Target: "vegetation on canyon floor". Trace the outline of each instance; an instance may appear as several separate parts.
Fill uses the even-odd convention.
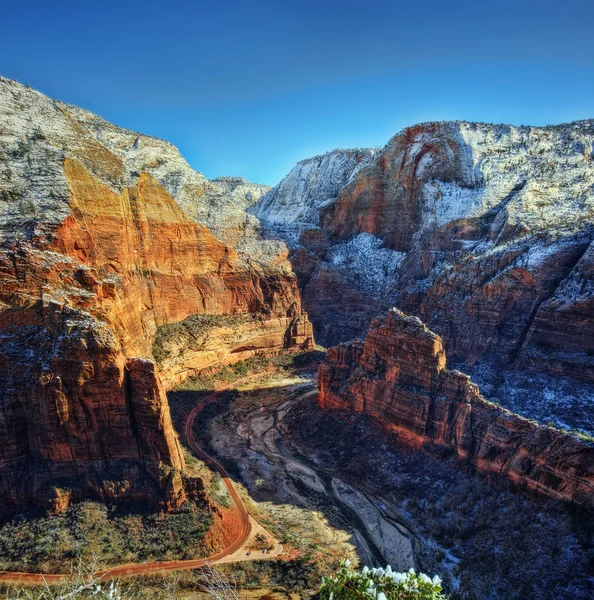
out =
[[[249,358],[216,370],[205,371],[193,377],[187,379],[176,388],[176,392],[193,391],[212,391],[216,384],[229,384],[251,375],[263,374],[268,371],[275,370],[283,371],[290,374],[297,369],[315,367],[318,361],[322,359],[326,350],[319,345],[312,350],[302,352],[282,351],[273,355],[266,354],[256,355]]]
[[[18,571],[66,572],[80,560],[90,562],[93,557],[101,567],[122,563],[179,558],[197,558],[209,554],[203,540],[212,523],[212,517],[207,507],[193,500],[188,500],[181,508],[171,513],[164,513],[149,511],[140,507],[110,507],[98,502],[88,501],[72,505],[60,514],[23,514],[0,526],[0,569]]]
[[[340,476],[367,489],[376,498],[388,496],[404,511],[400,516],[412,527],[419,543],[415,551],[421,569],[442,575],[453,598],[489,597],[512,598],[512,589],[531,597],[538,572],[553,595],[542,598],[587,598],[588,580],[594,573],[592,516],[576,509],[568,512],[560,504],[542,499],[530,500],[501,483],[486,487],[482,479],[441,464],[426,456],[398,450],[391,445],[389,434],[377,430],[363,416],[326,414],[318,409],[313,398],[290,411],[288,418],[291,442],[315,458],[321,467],[340,464]],[[219,566],[216,570],[242,590],[272,589],[304,596],[311,594],[337,565],[337,558],[323,553],[321,546],[330,545],[320,537],[314,547],[295,528],[299,508],[274,505],[274,524],[263,506],[255,502],[251,508],[263,524],[302,554],[285,561],[257,561]],[[202,443],[209,448],[211,421],[243,406],[250,397],[252,403],[286,397],[285,385],[305,366],[311,367],[317,353],[289,354],[272,357],[258,356],[189,381],[169,395],[174,421],[182,422],[184,413],[217,384],[238,381],[252,374],[275,369],[276,373],[259,380],[246,392],[223,392],[216,403],[203,410],[196,425]],[[207,594],[199,574],[186,573],[175,579],[144,578],[123,583],[110,598],[151,598],[165,600],[176,598],[204,598]],[[39,547],[29,556],[32,569],[49,533],[41,528],[28,535],[13,535],[16,530],[0,529],[0,543],[27,544],[38,534]],[[209,497],[224,506],[216,476],[208,478],[206,467],[190,456],[187,469],[202,478]],[[89,530],[82,534],[89,543],[85,557],[101,546],[101,527],[92,528],[93,519],[88,520]],[[25,590],[12,588],[13,599],[51,600],[60,596],[25,595]],[[220,457],[236,481],[241,481],[241,467]],[[101,561],[122,562],[123,553],[110,550],[112,558],[101,556]],[[162,549],[163,531],[177,531],[162,525],[161,533],[150,539]],[[184,557],[182,544],[172,548],[168,557]],[[354,599],[347,588],[345,597],[335,593],[331,600]],[[140,561],[160,555],[138,554]],[[189,535],[184,524],[179,539]],[[385,593],[387,600],[405,598]],[[112,592],[108,586],[94,596]],[[92,503],[85,503],[71,508],[80,510]],[[122,542],[117,536],[110,544],[117,546]],[[50,519],[65,519],[68,512]],[[9,556],[1,545],[2,558]],[[248,503],[247,492],[238,484]],[[152,521],[142,521],[152,530]],[[578,573],[570,582],[568,573]],[[70,564],[75,563],[75,555],[70,555]]]
[[[9,586],[3,590],[7,600],[79,600],[92,597],[96,600],[133,600],[141,598],[148,600],[195,600],[207,598],[214,600],[237,600],[250,597],[267,598],[273,594],[292,598],[303,597],[304,586],[302,581],[290,577],[294,570],[290,562],[281,564],[277,573],[272,573],[266,582],[267,586],[250,595],[244,592],[247,586],[228,567],[206,567],[194,572],[169,574],[161,577],[148,577],[132,580],[100,581],[93,576],[94,563],[86,566],[80,562],[69,580],[59,585],[36,587]],[[323,578],[319,590],[319,600],[445,600],[446,596],[442,595],[439,577],[430,578],[423,574],[393,572],[389,566],[384,569],[369,569],[355,570],[347,559],[341,562],[335,572]],[[253,563],[256,568],[268,563]]]
[[[204,538],[213,523],[212,513],[207,504],[208,500],[225,507],[230,506],[230,500],[218,476],[185,449],[186,476],[201,479],[206,493],[207,501],[190,500],[173,513],[162,513],[140,506],[111,507],[91,500],[72,505],[58,515],[39,510],[27,512],[0,524],[0,569],[19,571],[66,572],[81,559],[88,562],[92,554],[101,567],[130,562],[198,558],[208,555],[212,549],[206,548]],[[321,356],[320,351],[297,354],[288,352],[273,356],[256,356],[214,372],[196,377],[183,384],[180,389],[200,392],[212,390],[215,384],[228,383],[272,369],[290,369],[308,364]],[[253,585],[264,579],[287,580],[283,569],[259,567],[254,564],[240,571],[242,583]],[[195,404],[197,396],[178,392],[173,394],[176,399],[172,406],[172,413],[179,432],[183,430],[182,418],[176,419],[177,413]]]

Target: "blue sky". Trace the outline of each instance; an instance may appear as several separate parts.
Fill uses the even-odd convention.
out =
[[[276,184],[298,160],[339,147],[383,146],[401,128],[421,121],[459,119],[541,125],[594,117],[594,2],[590,0],[475,0],[373,1],[332,0],[180,2],[176,0],[132,2],[31,1],[3,5],[0,44],[0,74],[24,82],[51,96],[80,105],[122,126],[167,139],[178,146],[189,163],[208,177],[239,175],[260,183]]]

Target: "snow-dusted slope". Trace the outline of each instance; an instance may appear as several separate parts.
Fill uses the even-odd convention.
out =
[[[22,235],[38,234],[62,221],[68,213],[69,192],[63,169],[65,156],[77,159],[100,181],[119,191],[122,187],[132,185],[141,172],[148,173],[161,183],[188,215],[206,226],[221,240],[263,263],[278,263],[280,257],[287,253],[283,243],[262,239],[259,221],[246,213],[247,209],[269,190],[268,186],[253,184],[241,178],[224,177],[210,181],[189,166],[176,147],[166,141],[119,127],[90,112],[75,106],[51,99],[28,87],[11,80],[0,78],[0,237],[19,230]]]
[[[122,160],[126,174],[132,179],[142,172],[151,173],[181,205],[192,200],[195,196],[201,194],[208,185],[208,180],[200,173],[191,168],[182,156],[177,148],[167,141],[119,127],[88,111],[72,105],[56,102],[55,104],[83,128],[85,132]]]
[[[188,215],[211,230],[220,240],[237,249],[245,256],[262,263],[276,263],[286,252],[285,246],[277,241],[262,239],[260,223],[256,218],[248,215],[246,210],[271,188],[236,177],[225,177],[209,180],[189,166],[176,147],[166,141],[117,127],[94,114],[74,106],[62,104],[63,108],[95,138],[122,159],[128,173],[134,175],[141,172],[151,173],[177,201]]]
[[[251,211],[268,226],[294,225],[300,223],[318,224],[320,208],[337,197],[339,190],[354,177],[360,169],[371,161],[375,153],[373,149],[358,149],[354,150],[336,150],[299,162],[280,183],[261,198]]]
[[[448,182],[432,177],[426,182],[424,191],[428,206],[434,205],[436,225],[443,225],[456,219],[479,216],[501,203],[515,189],[519,189],[505,206],[506,225],[510,228],[520,227],[529,232],[562,226],[579,227],[585,221],[591,221],[594,216],[594,121],[588,120],[565,125],[543,128],[461,123],[447,125],[456,129],[460,140],[462,177],[458,181]],[[431,173],[433,157],[429,154],[423,154],[417,176],[422,177],[422,168]],[[421,153],[427,134],[421,134],[415,140]],[[411,151],[408,160],[415,161],[418,155]],[[429,219],[433,213],[427,210],[426,215]]]
[[[278,240],[264,239],[261,224],[258,218],[248,213],[248,209],[256,203],[260,197],[271,189],[269,186],[251,183],[242,178],[221,177],[209,181],[202,192],[181,202],[184,209],[192,218],[208,227],[218,238],[239,251],[241,255],[263,264],[274,263],[282,256],[286,256],[287,252],[285,244]]]
[[[235,247],[240,245],[245,236],[238,231],[248,223],[251,231],[258,230],[257,220],[246,217],[246,211],[271,187],[249,182],[243,178],[233,177],[221,177],[210,181],[189,166],[176,147],[166,141],[117,127],[94,114],[74,106],[62,104],[63,108],[71,115],[95,138],[122,159],[128,172],[132,174],[147,172],[157,179],[177,201],[187,214],[210,229],[217,237],[226,243]],[[258,255],[258,250],[254,245],[255,239],[251,236],[251,249]]]
[[[403,254],[383,247],[383,241],[372,234],[364,233],[339,243],[331,243],[324,231],[319,228],[320,218],[325,208],[333,203],[343,187],[354,180],[361,171],[374,160],[379,151],[372,149],[343,150],[339,149],[298,163],[278,185],[263,196],[248,212],[258,217],[264,226],[267,238],[283,240],[291,250],[293,267],[300,280],[305,303],[312,312],[311,318],[323,343],[331,344],[338,340],[351,338],[352,334],[367,327],[369,311],[379,310],[392,294],[391,288],[398,279],[397,273]]]

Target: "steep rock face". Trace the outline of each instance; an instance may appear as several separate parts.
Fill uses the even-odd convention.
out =
[[[180,379],[179,369],[163,382],[152,359],[153,342],[158,328],[196,314],[258,314],[260,326],[245,332],[244,345],[280,347],[307,345],[312,341],[308,317],[302,313],[296,282],[284,249],[271,260],[252,264],[181,210],[169,190],[184,199],[195,198],[198,188],[212,185],[189,168],[171,144],[120,129],[82,110],[51,100],[28,88],[1,78],[0,83],[0,422],[5,441],[0,447],[0,503],[6,511],[36,502],[59,508],[70,499],[94,496],[107,500],[145,500],[166,507],[178,506],[185,498],[180,472],[184,462],[172,427],[164,387]],[[223,338],[218,353],[228,357],[223,363],[241,359],[241,352],[226,347]],[[182,365],[186,359],[182,351],[175,358]]]
[[[477,378],[487,396],[529,416],[542,415],[561,426],[594,432],[594,362],[591,272],[594,231],[594,122],[582,122],[543,128],[467,123],[429,123],[405,129],[354,174],[331,200],[316,204],[305,225],[295,217],[304,203],[291,191],[299,186],[277,186],[274,207],[264,203],[265,195],[256,206],[264,224],[271,210],[271,222],[283,224],[269,226],[269,235],[283,238],[291,248],[291,259],[319,342],[329,345],[364,335],[373,318],[393,305],[418,316],[443,337],[450,359]],[[534,409],[540,405],[551,407],[551,411]]]
[[[2,408],[0,415],[1,444],[0,451],[1,511],[12,512],[34,502],[52,509],[63,508],[59,503],[61,498],[76,499],[92,496],[108,501],[126,500],[145,501],[167,508],[177,507],[185,498],[180,472],[185,463],[172,428],[167,401],[153,363],[142,359],[125,357],[109,328],[103,323],[53,300],[41,298],[26,306],[12,306],[3,310],[0,346],[0,361]]]
[[[517,127],[464,123],[431,123],[407,129],[392,140],[378,158],[342,189],[334,203],[326,207],[320,219],[330,235],[343,240],[363,232],[380,238],[386,247],[406,253],[395,282],[393,300],[405,310],[419,315],[444,336],[449,352],[458,360],[472,362],[490,353],[506,365],[521,353],[530,353],[529,344],[547,345],[542,336],[526,335],[535,320],[545,319],[544,312],[561,303],[552,299],[558,287],[571,275],[591,241],[594,216],[594,165],[591,152],[594,142],[594,125],[590,120],[563,126],[544,128]],[[592,352],[591,342],[578,330],[591,327],[590,319],[580,307],[575,307],[580,319],[548,318],[549,327],[557,322],[561,329],[557,332],[550,331],[551,347],[558,353],[581,350],[583,356]],[[539,368],[549,372],[561,369],[554,351],[540,358]],[[572,313],[567,303],[573,301],[565,294],[564,315]]]
[[[393,309],[385,317],[375,319],[364,342],[356,341],[330,349],[326,360],[319,368],[319,403],[323,408],[353,410],[371,415],[384,427],[395,433],[398,442],[414,448],[436,447],[455,452],[459,459],[472,465],[482,472],[503,475],[520,485],[558,499],[569,500],[592,507],[594,503],[594,446],[552,428],[538,425],[485,400],[467,376],[457,371],[448,371],[442,339],[425,327],[420,320]]]
[[[298,298],[292,274],[287,270],[248,269],[239,259],[236,252],[216,239],[209,230],[188,218],[165,190],[149,174],[141,174],[135,184],[116,193],[98,182],[76,162],[66,159],[65,170],[71,193],[72,216],[66,219],[56,233],[56,249],[76,258],[96,271],[118,278],[121,290],[116,296],[112,309],[114,321],[120,328],[125,347],[134,353],[148,355],[157,326],[181,320],[194,313],[217,313],[268,312],[274,315],[292,316],[298,312]]]
[[[456,239],[475,240],[488,232],[489,241],[510,239],[524,233],[559,228],[567,218],[569,226],[578,220],[571,214],[577,209],[581,218],[591,219],[594,208],[591,199],[594,121],[582,121],[572,124],[543,128],[456,122],[429,123],[408,128],[393,138],[379,156],[342,190],[333,204],[325,208],[323,222],[338,237],[348,237],[362,231],[381,237],[387,246],[401,250],[412,249],[414,235],[421,229],[442,227],[465,219],[490,218],[490,223],[467,222],[465,235]]]
[[[288,317],[269,318],[257,313],[226,315],[193,315],[181,322],[162,326],[158,329],[153,346],[153,354],[159,365],[162,377],[168,387],[200,371],[234,363],[258,355],[274,353],[284,348],[308,348],[312,343],[313,337],[311,325],[305,314]]]
[[[594,244],[592,242],[578,259],[570,273],[547,299],[540,304],[528,331],[517,362],[519,368],[527,366],[539,369],[539,363],[544,359],[553,375],[568,375],[573,378],[589,382],[594,381],[594,303]]]
[[[174,146],[166,141],[120,128],[93,114],[78,107],[58,102],[58,106],[74,121],[79,131],[95,140],[123,165],[119,175],[124,176],[126,185],[131,185],[140,172],[148,174],[164,188],[189,217],[208,228],[216,238],[238,251],[243,256],[264,264],[282,263],[286,257],[286,247],[277,241],[262,239],[260,221],[246,212],[263,194],[270,190],[269,186],[255,184],[238,177],[225,177],[209,180],[189,166]]]
[[[292,228],[296,223],[317,225],[319,220],[319,211],[330,201],[334,200],[341,188],[353,178],[374,157],[374,151],[370,149],[358,149],[354,150],[336,150],[299,162],[277,186],[262,196],[251,212],[258,217],[268,226],[279,226],[286,225]]]

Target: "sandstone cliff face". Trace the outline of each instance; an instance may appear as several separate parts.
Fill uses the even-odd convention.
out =
[[[507,477],[519,485],[558,499],[569,500],[592,507],[594,503],[594,445],[552,428],[538,425],[485,400],[467,375],[446,369],[446,359],[442,339],[428,329],[418,318],[406,316],[394,308],[385,317],[374,320],[366,338],[330,349],[326,360],[319,368],[319,403],[323,408],[353,410],[371,415],[384,427],[395,433],[397,442],[414,448],[435,447],[454,452],[461,461],[471,464],[483,473],[494,473]]]
[[[456,122],[429,123],[407,128],[391,140],[381,154],[341,191],[335,203],[325,208],[323,221],[337,237],[347,237],[362,231],[382,237],[387,246],[401,251],[413,248],[415,234],[421,229],[443,227],[467,218],[465,235],[455,239],[475,240],[488,232],[490,241],[509,239],[537,231],[547,231],[565,224],[569,227],[578,221],[571,213],[578,209],[581,219],[591,219],[594,208],[589,200],[592,183],[592,146],[594,142],[594,121],[583,121],[572,124],[543,128]],[[479,223],[474,220],[488,215],[492,223]]]
[[[0,359],[1,425],[5,441],[0,447],[0,503],[6,510],[33,502],[62,506],[65,499],[93,495],[107,500],[142,499],[168,507],[179,505],[185,498],[180,473],[184,462],[172,427],[164,389],[189,371],[168,365],[176,375],[162,379],[152,359],[153,342],[158,328],[196,314],[258,314],[258,325],[243,330],[243,346],[279,348],[311,344],[311,327],[301,308],[296,282],[283,248],[253,264],[182,211],[171,192],[188,202],[212,184],[190,169],[170,144],[117,128],[86,112],[55,101],[14,82],[0,79]],[[223,363],[241,359],[242,352],[221,339],[218,353],[227,357]],[[189,351],[199,368],[201,363],[196,348]],[[181,351],[175,358],[180,365],[187,359]]]
[[[457,314],[456,299],[444,287],[444,281],[457,278],[468,280],[463,296],[488,297],[493,291],[484,284],[502,278],[493,287],[503,288],[506,271],[513,267],[527,272],[524,295],[532,297],[532,302],[524,301],[529,318],[522,333],[526,333],[538,307],[570,273],[592,240],[594,168],[594,126],[590,120],[572,124],[546,128],[499,126],[471,123],[430,123],[405,129],[355,171],[349,171],[335,189],[315,189],[316,181],[330,178],[333,171],[322,161],[316,164],[315,178],[295,169],[279,186],[261,198],[253,210],[265,224],[293,245],[294,263],[304,289],[318,267],[334,269],[344,278],[348,271],[345,264],[362,255],[375,258],[375,287],[381,291],[383,305],[397,304],[420,315],[438,329],[450,325],[457,328],[454,336],[445,335],[449,351],[464,357],[473,353],[467,346],[475,332],[463,330],[463,322],[476,321],[476,301]],[[495,328],[505,325],[519,291],[512,289],[509,301],[500,301],[499,315],[488,309]],[[356,273],[365,278],[365,270],[356,265],[350,278],[359,293],[373,299],[377,294],[356,283]],[[490,277],[477,278],[472,271],[490,270]],[[439,299],[450,307],[447,314],[437,310]],[[355,326],[350,336],[366,333]],[[551,265],[561,262],[563,266],[550,273]],[[517,344],[505,357],[521,350]],[[324,197],[324,201],[310,202],[311,197]],[[515,335],[517,343],[524,341],[524,335]],[[313,314],[318,307],[306,306]],[[338,296],[343,288],[337,283]]]
[[[140,172],[148,174],[163,187],[190,218],[207,227],[216,238],[236,250],[245,258],[265,264],[283,263],[287,253],[285,245],[279,241],[262,239],[260,221],[246,212],[262,195],[270,190],[269,186],[255,184],[238,177],[225,177],[209,180],[189,166],[174,146],[162,140],[117,127],[94,114],[72,105],[56,103],[75,122],[78,129],[98,142],[122,163],[123,168],[121,172],[127,185],[131,185]]]
[[[581,270],[589,258],[584,255],[592,239],[594,167],[591,151],[594,143],[594,125],[588,121],[543,129],[460,123],[435,123],[409,128],[394,138],[379,157],[344,188],[322,216],[322,222],[331,234],[341,239],[363,232],[379,237],[387,247],[407,253],[399,269],[393,300],[406,311],[415,312],[443,335],[450,353],[457,359],[470,363],[491,354],[506,365],[519,355],[549,346],[552,352],[540,352],[539,368],[549,372],[564,370],[558,357],[565,352],[583,355],[579,362],[589,364],[583,376],[590,381],[591,360],[586,359],[594,350],[580,331],[592,327],[581,302],[574,310],[581,317],[569,319],[571,298],[566,293],[563,302],[552,300],[566,278],[576,279],[575,267]],[[546,320],[550,329],[547,342],[536,334],[538,323]],[[553,315],[563,303],[565,317]]]
[[[307,348],[311,345],[313,338],[311,326],[305,314],[292,317],[271,318],[257,313],[245,313],[226,315],[193,315],[181,322],[162,326],[158,329],[153,346],[153,354],[159,365],[162,377],[168,388],[200,371],[216,368],[250,358],[255,355],[270,354],[286,348]]]
[[[0,348],[1,398],[0,429],[3,435],[0,450],[1,512],[18,511],[32,502],[53,509],[63,508],[63,501],[93,496],[106,501],[126,500],[145,501],[167,508],[176,507],[186,499],[180,474],[184,460],[171,424],[168,405],[154,363],[138,358],[126,358],[106,324],[54,300],[29,298],[28,305],[3,306]]]

